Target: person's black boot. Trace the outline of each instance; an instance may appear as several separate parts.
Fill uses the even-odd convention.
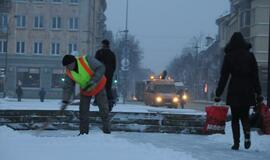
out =
[[[245,139],[244,145],[245,149],[249,149],[251,145],[251,143],[250,139]]]
[[[239,143],[234,143],[234,145],[230,148],[233,150],[239,150]]]
[[[77,136],[87,135],[89,133],[79,133]]]
[[[245,138],[244,145],[245,149],[249,149],[251,145],[250,134],[250,132],[246,132],[245,134]]]

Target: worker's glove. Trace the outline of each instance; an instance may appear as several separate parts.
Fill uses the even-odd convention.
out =
[[[215,97],[214,100],[216,103],[220,102],[221,100],[221,98],[219,97]]]
[[[92,81],[91,80],[83,90],[85,91],[94,89],[95,88],[97,84],[94,82]]]

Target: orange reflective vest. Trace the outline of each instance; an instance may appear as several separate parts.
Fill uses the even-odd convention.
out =
[[[87,56],[84,56],[77,58],[78,72],[78,73],[74,71],[71,70],[71,71],[67,69],[66,72],[67,76],[71,78],[74,81],[79,84],[80,88],[80,93],[86,96],[94,96],[100,92],[104,87],[106,83],[106,77],[103,75],[101,79],[97,84],[96,87],[91,89],[91,86],[88,90],[84,90],[87,86],[93,77],[95,73],[93,71],[91,67],[88,63],[86,57]]]

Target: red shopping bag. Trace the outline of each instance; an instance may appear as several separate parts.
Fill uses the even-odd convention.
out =
[[[270,134],[270,111],[268,107],[269,106],[266,106],[263,102],[260,107],[260,113],[262,121],[261,129],[264,134]]]
[[[218,133],[225,134],[225,127],[227,116],[228,111],[228,107],[226,106],[207,106],[205,109],[205,110],[207,114],[206,122],[204,128],[204,132],[207,133],[211,134],[212,133]]]

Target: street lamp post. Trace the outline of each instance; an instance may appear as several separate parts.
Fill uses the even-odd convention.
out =
[[[268,40],[268,74],[267,89],[267,106],[269,106],[270,104],[270,83],[269,85],[270,79],[270,13],[269,16],[269,24],[268,22],[269,26],[269,33],[268,37],[269,35]]]
[[[6,35],[7,47],[7,52],[5,54],[5,65],[4,69],[5,67],[4,72],[4,92],[3,97],[5,98],[7,95],[8,89],[7,85],[8,77],[7,75],[8,71],[8,49],[9,41],[10,29],[10,25],[11,21],[13,18],[17,18],[17,16],[15,15],[13,16],[12,16],[8,18],[7,27]],[[16,31],[15,32],[16,34]]]
[[[128,84],[127,75],[128,77],[129,66],[128,43],[128,12],[129,2],[130,1],[126,0],[126,17],[125,30],[123,31],[125,34],[124,52],[124,55],[121,61],[121,65],[122,65],[121,69],[123,72],[123,80],[124,86],[122,92],[123,90],[123,103],[125,104],[127,96],[128,86],[129,88]]]

